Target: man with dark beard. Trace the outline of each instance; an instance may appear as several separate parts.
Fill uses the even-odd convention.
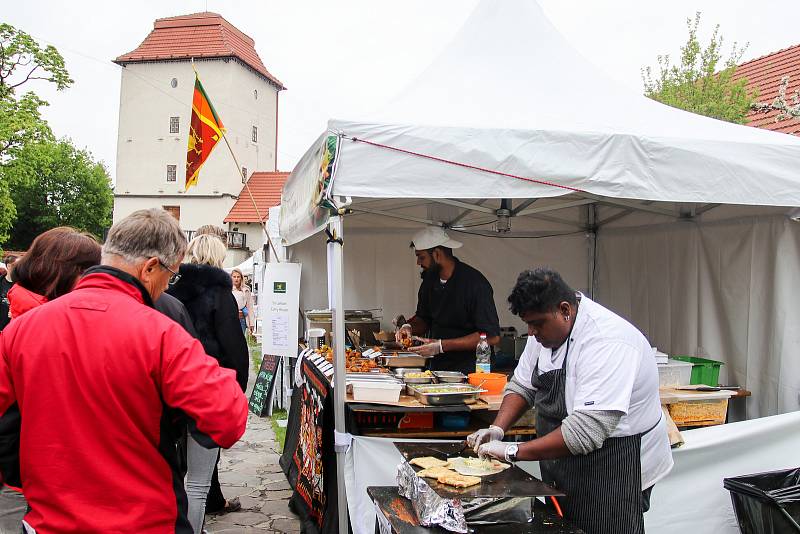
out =
[[[486,334],[489,345],[499,343],[499,322],[493,297],[493,290],[487,279],[477,270],[454,257],[451,250],[462,247],[462,243],[451,239],[441,227],[428,227],[414,234],[412,243],[423,280],[419,288],[416,314],[405,324],[401,325],[397,333],[397,339],[413,335],[422,337],[423,345],[409,349],[424,356],[433,356],[430,367],[434,370],[460,371],[465,374],[476,372],[476,349],[481,333]]]

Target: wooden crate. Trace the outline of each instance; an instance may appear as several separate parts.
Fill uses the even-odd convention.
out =
[[[725,423],[727,413],[728,399],[714,399],[712,400],[702,400],[686,401],[669,404],[668,409],[671,417],[677,426],[705,426]]]

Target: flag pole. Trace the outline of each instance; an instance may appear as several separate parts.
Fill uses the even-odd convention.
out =
[[[232,157],[234,163],[237,169],[237,173],[241,178],[255,211],[267,239],[270,248],[275,256],[277,263],[281,261],[275,246],[271,238],[264,219],[261,215],[249,185],[247,178],[244,174],[236,156],[228,140],[224,127],[216,129],[222,137]],[[199,83],[199,74],[195,66],[193,56],[191,59],[191,65],[195,75],[197,83]],[[209,106],[211,105],[209,100]]]
[[[237,172],[241,177],[245,185],[245,189],[247,192],[252,203],[257,216],[268,241],[268,243],[273,252],[278,263],[282,262],[272,241],[264,220],[259,211],[257,204],[249,187],[249,181],[243,173],[233,150],[224,131],[223,130],[222,136],[237,168]]]

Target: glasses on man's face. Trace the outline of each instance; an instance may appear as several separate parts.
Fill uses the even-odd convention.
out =
[[[168,283],[169,285],[173,285],[177,283],[181,278],[181,274],[174,271],[169,267],[159,258],[159,265],[166,270],[171,273]]]

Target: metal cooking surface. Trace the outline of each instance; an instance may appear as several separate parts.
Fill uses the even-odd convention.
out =
[[[499,473],[483,477],[481,483],[471,487],[461,489],[439,483],[433,479],[424,479],[433,490],[440,496],[444,498],[458,498],[467,499],[481,497],[499,498],[506,497],[518,497],[563,496],[564,493],[530,475],[515,465]],[[440,441],[430,442],[394,442],[396,447],[407,461],[416,457],[431,456],[444,460],[451,456],[476,456],[469,447],[462,452],[463,442],[457,443],[444,443]],[[422,468],[412,466],[416,473]]]

